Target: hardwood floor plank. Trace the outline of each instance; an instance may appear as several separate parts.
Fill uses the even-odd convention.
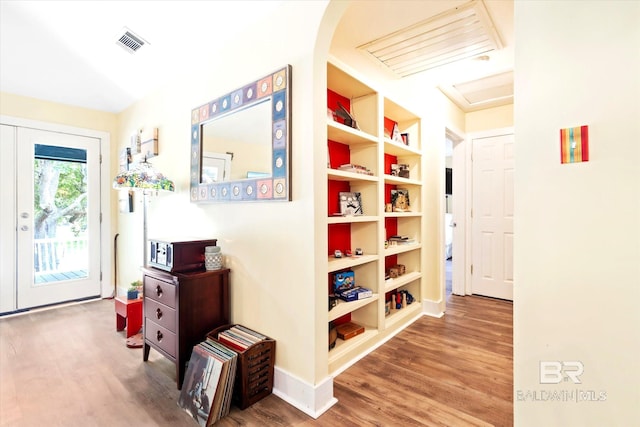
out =
[[[446,315],[439,319],[423,316],[403,331],[334,379],[334,394],[339,402],[316,421],[272,394],[243,411],[233,407],[229,415],[215,425],[222,426],[507,426],[513,425],[513,360],[512,303],[480,297],[449,297]],[[177,404],[179,393],[175,385],[175,365],[152,350],[148,362],[142,362],[142,350],[126,348],[124,332],[116,332],[113,300],[103,300],[0,318],[0,426],[138,426],[198,426]]]

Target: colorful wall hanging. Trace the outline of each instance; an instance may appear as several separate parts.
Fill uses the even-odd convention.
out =
[[[560,132],[561,154],[561,163],[570,163],[585,162],[589,160],[588,137],[588,126],[582,126],[578,127],[561,129]]]

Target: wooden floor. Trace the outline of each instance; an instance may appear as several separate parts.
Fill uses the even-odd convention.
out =
[[[508,426],[513,424],[512,403],[512,303],[479,297],[461,297],[451,296],[447,305],[447,314],[441,319],[424,316],[388,342],[334,379],[334,395],[340,401],[316,421],[273,395],[242,411],[235,408],[217,426]],[[0,318],[0,426],[198,426],[177,404],[179,392],[175,386],[175,370],[173,365],[152,349],[148,363],[142,363],[142,349],[127,349],[123,332],[116,332],[113,300],[103,300],[9,317]]]

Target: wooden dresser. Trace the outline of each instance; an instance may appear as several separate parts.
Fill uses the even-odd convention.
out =
[[[221,325],[229,324],[229,269],[183,273],[169,273],[158,269],[146,267],[142,268],[144,287],[144,343],[143,360],[148,361],[150,349],[153,348],[175,363],[177,387],[181,389],[187,362],[190,357],[193,346],[204,340],[208,332]]]

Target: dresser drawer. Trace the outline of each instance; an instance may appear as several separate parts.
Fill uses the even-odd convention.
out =
[[[176,326],[176,311],[173,309],[150,298],[145,298],[144,303],[144,313],[145,317],[151,320],[155,323],[175,333],[177,331]]]
[[[171,283],[159,280],[149,276],[144,276],[144,296],[161,303],[171,308],[176,308],[176,287]]]
[[[161,349],[172,357],[176,358],[176,334],[170,331],[170,330],[159,325],[148,318],[145,318],[145,339],[152,344]]]

